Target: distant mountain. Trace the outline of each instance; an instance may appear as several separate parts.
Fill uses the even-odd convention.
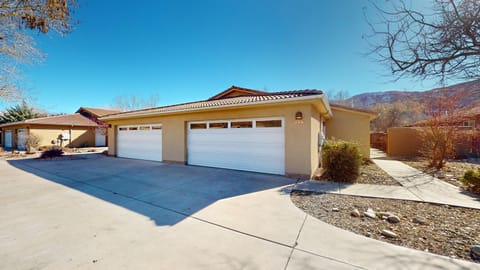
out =
[[[370,109],[374,105],[380,103],[394,103],[398,101],[411,101],[418,102],[425,105],[431,98],[446,92],[450,94],[458,94],[462,96],[460,101],[463,108],[472,108],[476,106],[480,106],[480,80],[475,80],[450,86],[443,88],[438,88],[426,91],[391,91],[379,92],[365,93],[353,96],[341,102],[342,104],[356,108]]]

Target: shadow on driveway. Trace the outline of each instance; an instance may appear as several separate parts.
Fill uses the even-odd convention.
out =
[[[202,209],[221,200],[274,188],[278,188],[295,183],[295,180],[281,176],[230,170],[174,164],[108,157],[97,154],[89,154],[85,155],[76,155],[74,159],[64,160],[42,160],[36,159],[8,160],[9,164],[28,173],[36,175],[47,181],[51,181],[149,217],[157,225],[173,225]],[[178,214],[165,215],[165,211],[155,211],[155,207],[173,212]],[[288,188],[282,188],[279,192],[289,192]]]

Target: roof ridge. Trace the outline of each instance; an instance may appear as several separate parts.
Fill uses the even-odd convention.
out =
[[[45,119],[58,117],[62,117],[70,115],[75,115],[80,113],[76,113],[72,114],[65,114],[55,115],[40,117],[27,119],[20,121],[17,122],[27,122],[33,120],[40,120]]]

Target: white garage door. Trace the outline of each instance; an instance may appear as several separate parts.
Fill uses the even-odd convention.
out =
[[[120,157],[149,160],[156,161],[162,161],[162,126],[157,124],[158,125],[145,125],[119,126],[117,132],[117,156]]]
[[[4,134],[5,136],[4,140],[5,144],[5,148],[12,148],[12,131],[10,130],[6,130]]]
[[[273,119],[257,119],[235,120],[215,121],[193,122],[188,123],[187,148],[188,164],[260,172],[278,174],[285,174],[285,153],[284,120],[281,118]]]

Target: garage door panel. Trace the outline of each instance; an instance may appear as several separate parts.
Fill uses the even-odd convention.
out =
[[[283,127],[275,128],[253,128],[233,128],[211,129],[189,129],[187,141],[188,161],[189,164],[196,165],[234,169],[271,173],[280,174],[284,174],[284,165],[285,161],[284,156],[285,143]]]

